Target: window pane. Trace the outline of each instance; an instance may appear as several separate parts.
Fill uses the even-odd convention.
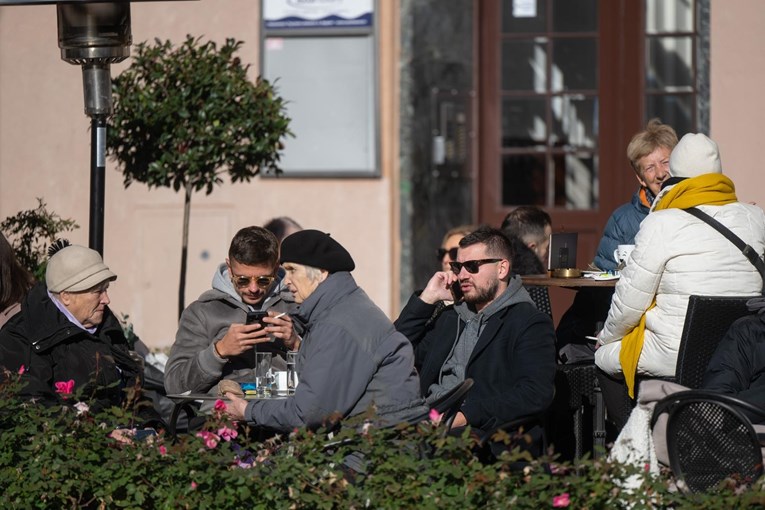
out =
[[[502,147],[526,147],[546,142],[547,136],[545,109],[545,100],[541,98],[517,98],[511,99],[505,98],[502,103]]]
[[[553,7],[553,31],[558,32],[593,32],[598,30],[598,0],[554,0]]]
[[[682,95],[648,95],[646,98],[646,112],[647,118],[659,117],[665,123],[673,127],[680,137],[689,132],[695,132],[693,120],[694,102],[694,96],[690,94],[684,94]]]
[[[596,39],[556,39],[553,43],[553,64],[551,80],[551,88],[553,92],[572,90],[593,90],[597,88],[597,48]]]
[[[691,37],[656,37],[647,39],[647,71],[646,82],[649,89],[670,90],[680,87],[691,90],[693,86],[693,68],[692,64],[693,48],[693,42]]]
[[[556,154],[553,159],[555,163],[555,205],[569,209],[587,209],[596,208],[598,204],[598,184],[596,158],[592,153],[581,153],[579,154]]]
[[[536,4],[536,16],[530,17],[522,10],[514,9],[514,4],[517,8],[516,0],[504,0],[502,6],[502,32],[507,33],[540,32],[546,31],[546,0],[533,0]]]
[[[533,40],[517,41],[503,41],[502,66],[502,89],[507,90],[519,90],[541,92],[546,92],[546,67],[547,63],[546,48],[546,38],[537,38]]]
[[[555,146],[569,146],[595,148],[597,143],[598,102],[596,97],[571,96],[552,97],[551,105],[553,122],[553,133],[551,142]]]
[[[523,205],[529,205],[546,206],[546,157],[544,152],[516,155],[504,155],[502,159],[502,206]],[[538,149],[543,152],[544,147]]]
[[[660,0],[646,0],[646,33],[651,34],[674,32],[692,32],[694,29],[693,17],[694,9],[694,0],[676,0],[672,1]]]

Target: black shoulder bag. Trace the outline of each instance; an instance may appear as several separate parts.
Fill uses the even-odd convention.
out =
[[[759,272],[763,280],[762,294],[765,295],[765,263],[753,247],[747,244],[729,229],[709,215],[700,210],[695,207],[691,207],[683,210],[710,225],[737,247],[754,266]]]

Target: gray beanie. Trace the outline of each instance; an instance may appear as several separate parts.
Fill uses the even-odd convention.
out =
[[[55,252],[49,260],[46,269],[46,284],[49,291],[55,293],[64,291],[77,292],[88,290],[107,280],[111,281],[116,279],[117,275],[104,264],[100,254],[96,251],[79,245],[69,245]]]
[[[719,151],[717,144],[712,140],[703,134],[688,133],[682,137],[670,155],[670,173],[672,177],[690,178],[709,173],[722,173]]]

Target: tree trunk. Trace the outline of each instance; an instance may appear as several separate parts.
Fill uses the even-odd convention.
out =
[[[185,186],[183,223],[182,244],[181,266],[180,273],[178,304],[178,315],[179,321],[185,306],[185,292],[187,267],[188,249],[189,226],[190,212],[190,202],[192,190],[191,182],[187,182]]]

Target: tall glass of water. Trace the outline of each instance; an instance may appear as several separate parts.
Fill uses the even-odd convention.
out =
[[[296,365],[298,352],[286,352],[287,374],[287,388],[289,392],[294,392],[297,386],[298,382],[298,378],[296,369]]]
[[[272,353],[264,353],[258,352],[256,355],[256,359],[255,376],[257,388],[257,393],[259,397],[266,398],[271,396],[272,375],[271,371]]]

